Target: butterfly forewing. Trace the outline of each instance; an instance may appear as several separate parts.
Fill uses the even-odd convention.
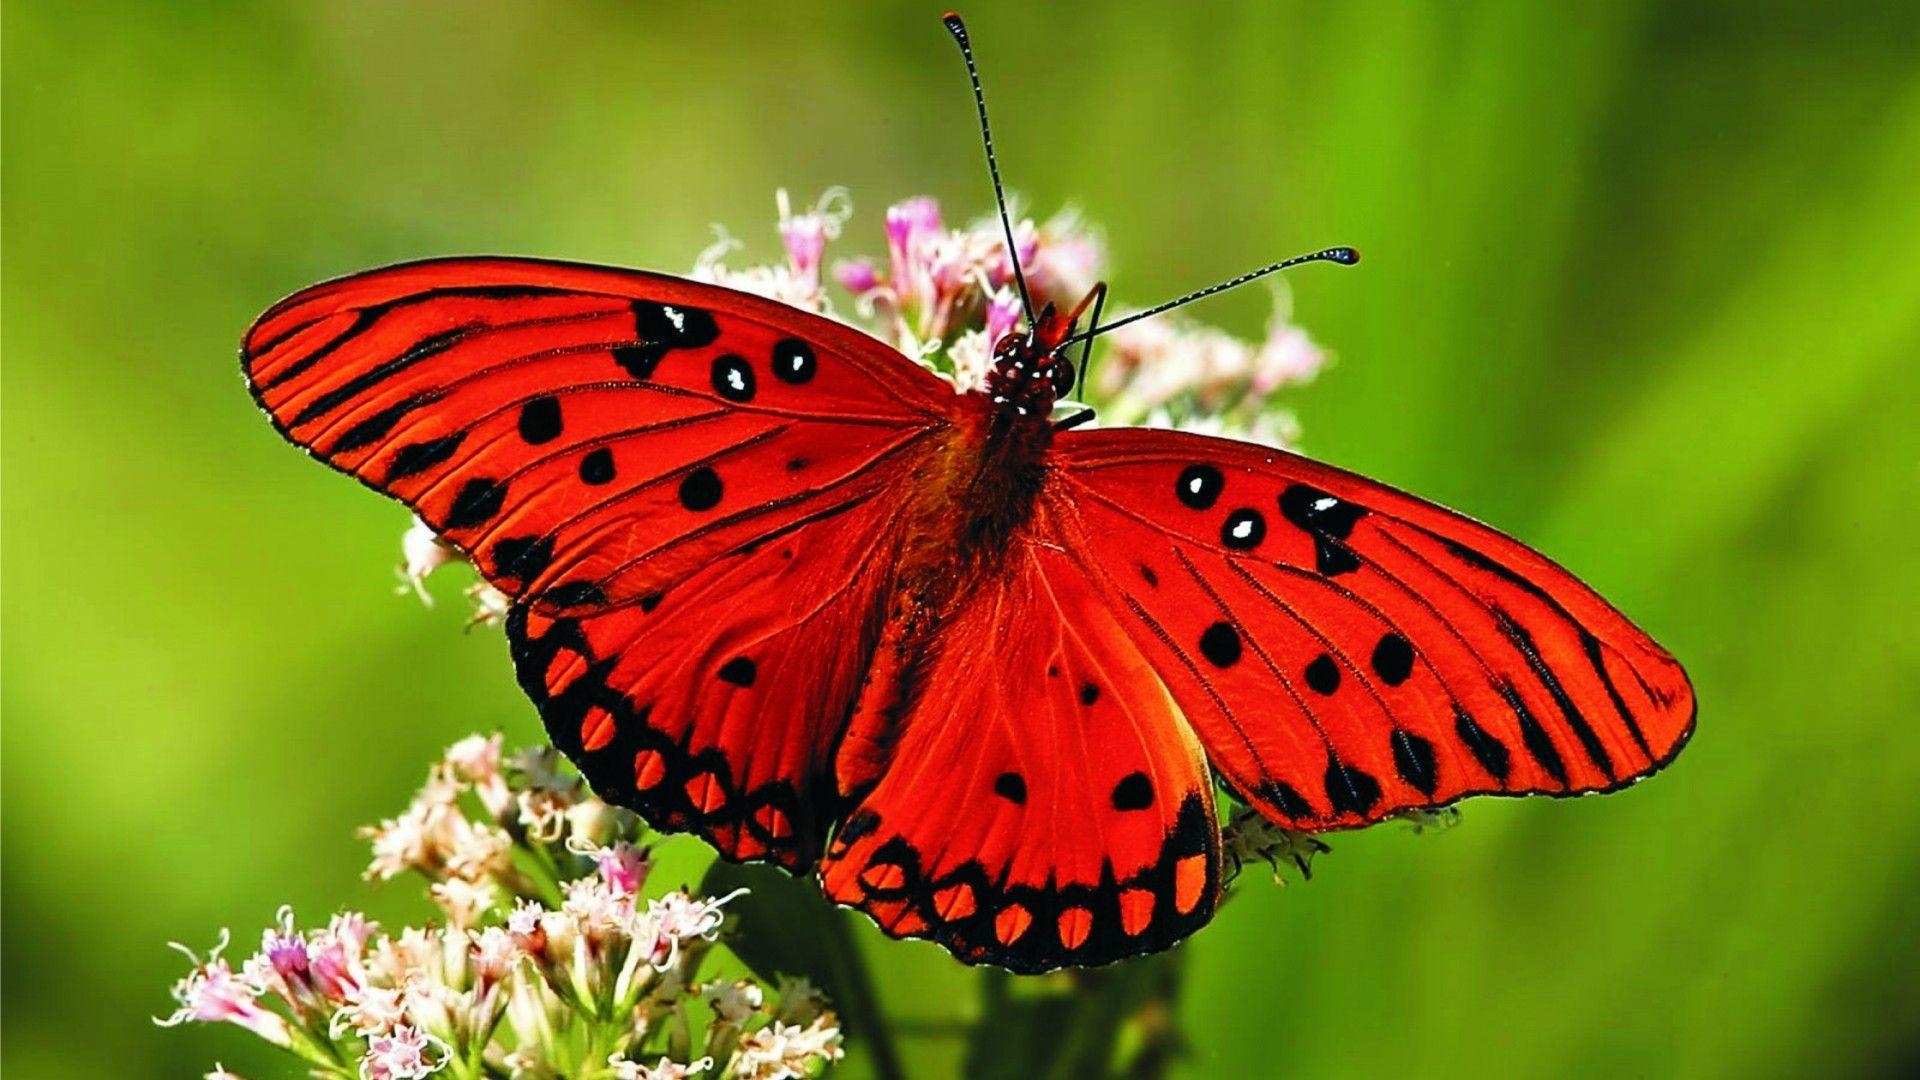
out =
[[[1069,434],[1055,444],[1053,497],[1061,515],[1075,522],[1072,549],[1150,656],[1231,787],[1278,821],[1300,829],[1346,827],[1479,793],[1575,793],[1615,789],[1657,769],[1676,753],[1691,729],[1694,697],[1682,671],[1664,651],[1578,580],[1529,548],[1476,522],[1376,483],[1281,451],[1175,432],[1113,430]]]
[[[714,286],[632,271],[515,259],[458,259],[392,267],[314,287],[274,306],[246,336],[244,360],[250,386],[283,433],[322,459],[408,504],[513,596],[529,595],[560,608],[625,602],[658,592],[731,550],[873,494],[881,477],[943,423],[954,397],[945,385],[858,331],[766,300]]]

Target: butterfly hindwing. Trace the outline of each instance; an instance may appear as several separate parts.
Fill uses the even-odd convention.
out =
[[[1210,776],[1198,743],[1160,679],[1067,557],[1049,544],[1021,540],[1008,555],[1003,570],[973,593],[920,653],[899,664],[900,679],[871,683],[841,753],[841,777],[870,775],[821,864],[824,889],[834,900],[862,908],[891,935],[931,938],[965,959],[1025,971],[1097,964],[1166,947],[1207,922],[1218,900],[1220,860]],[[881,738],[862,738],[867,722],[890,728]],[[868,760],[873,746],[886,747],[876,769]]]
[[[1110,430],[1068,434],[1053,447],[1053,503],[1072,523],[1068,544],[1167,682],[1226,782],[1270,816],[1294,828],[1323,829],[1365,824],[1406,808],[1441,805],[1470,794],[1576,793],[1616,789],[1657,769],[1676,754],[1691,730],[1694,697],[1682,671],[1669,655],[1577,579],[1524,545],[1459,515],[1357,476],[1285,452],[1219,439],[1164,431]]]
[[[508,631],[520,683],[539,708],[553,742],[575,761],[603,799],[636,809],[659,828],[700,833],[731,859],[772,861],[796,872],[813,864],[834,798],[830,751],[860,688],[882,615],[887,569],[899,537],[896,504],[874,501],[719,560],[658,597],[577,616],[545,614],[519,604],[509,618]]]
[[[828,319],[725,288],[634,271],[520,259],[470,258],[406,264],[312,287],[274,306],[249,330],[242,352],[249,384],[282,433],[331,465],[406,503],[511,596],[534,596],[556,609],[625,602],[656,592],[744,543],[871,497],[953,407],[951,389],[869,337]]]

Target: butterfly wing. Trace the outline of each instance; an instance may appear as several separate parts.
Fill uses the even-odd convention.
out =
[[[1122,625],[1055,543],[1022,540],[926,645],[893,665],[883,659],[866,695],[841,751],[840,776],[874,776],[832,841],[821,869],[824,890],[836,901],[863,909],[893,936],[931,938],[967,961],[1029,971],[1096,964],[1167,947],[1208,921],[1218,900],[1220,862],[1210,776],[1197,741],[1168,692]],[[886,737],[863,739],[869,719]]]
[[[577,615],[548,615],[521,604],[509,616],[507,628],[520,684],[540,710],[552,742],[572,758],[603,798],[637,809],[660,829],[696,831],[732,859],[771,861],[797,872],[813,863],[837,798],[831,782],[831,748],[857,697],[884,613],[884,589],[900,536],[896,504],[876,500],[719,560],[653,600]]]
[[[1570,794],[1613,790],[1657,770],[1677,753],[1692,730],[1692,688],[1674,659],[1570,573],[1512,539],[1464,517],[1367,479],[1281,451],[1183,433],[1117,429],[1070,433],[1055,442],[1049,496],[1074,552],[1171,690],[1222,776],[1242,796],[1282,825],[1314,830],[1362,825],[1407,808],[1443,805],[1471,794]]]
[[[509,626],[519,677],[561,745],[609,801],[639,809],[662,828],[700,831],[728,855],[804,867],[817,855],[831,741],[854,702],[887,574],[896,503],[874,497],[897,486],[954,406],[951,388],[866,335],[815,315],[718,287],[633,271],[529,260],[484,258],[406,264],[316,286],[275,305],[247,334],[242,355],[249,385],[282,434],[336,468],[409,505],[518,602]]]
[[[894,476],[894,468],[947,418],[954,394],[938,379],[859,331],[769,300],[714,286],[635,271],[524,259],[462,258],[400,265],[315,286],[274,305],[246,334],[242,358],[249,385],[282,434],[328,464],[409,505],[509,595],[532,597],[551,609],[597,607],[652,596],[739,546],[870,498]]]

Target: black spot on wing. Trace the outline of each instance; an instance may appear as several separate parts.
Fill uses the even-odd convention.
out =
[[[1314,539],[1317,571],[1328,577],[1358,570],[1360,563],[1346,543],[1355,525],[1366,513],[1365,509],[1306,484],[1293,484],[1284,490],[1278,500],[1282,516],[1289,522],[1309,534]]]
[[[1280,781],[1270,780],[1262,783],[1255,789],[1255,794],[1278,809],[1282,813],[1290,817],[1301,819],[1318,816],[1312,806],[1292,786]]]
[[[813,350],[808,343],[797,338],[785,338],[774,346],[771,361],[772,372],[779,380],[796,386],[812,381],[817,371],[817,361]]]
[[[1391,744],[1396,771],[1406,783],[1430,797],[1435,793],[1438,785],[1435,754],[1431,742],[1412,732],[1397,728],[1391,735]]]
[[[1455,732],[1484,770],[1504,786],[1511,769],[1510,753],[1506,746],[1495,737],[1480,727],[1470,714],[1463,709],[1456,708]]]
[[[722,681],[741,688],[751,688],[757,679],[757,665],[750,657],[740,656],[729,660],[717,671],[717,677]]]
[[[1381,791],[1378,780],[1356,767],[1341,762],[1336,758],[1330,757],[1324,779],[1327,794],[1335,814],[1350,813],[1363,816],[1379,802]]]
[[[428,470],[449,460],[459,448],[466,436],[465,431],[410,444],[398,448],[389,461],[387,475],[388,483]]]
[[[1150,781],[1144,772],[1135,771],[1122,778],[1113,789],[1111,796],[1111,804],[1116,811],[1135,811],[1149,809],[1154,803],[1154,792]]]
[[[679,500],[686,509],[696,511],[707,511],[718,505],[722,498],[723,488],[721,480],[712,468],[703,466],[690,471],[682,480],[679,490]]]
[[[592,486],[600,486],[611,482],[616,476],[616,469],[611,447],[600,447],[591,451],[582,458],[578,470],[578,475],[582,482]]]
[[[1199,640],[1199,646],[1202,656],[1215,667],[1224,669],[1232,666],[1240,660],[1243,646],[1239,633],[1231,624],[1224,622],[1215,622],[1204,631]]]
[[[1372,653],[1371,664],[1375,672],[1383,682],[1390,686],[1399,686],[1411,676],[1414,654],[1408,641],[1398,633],[1389,632],[1381,637]]]
[[[1265,538],[1267,531],[1265,519],[1258,511],[1250,508],[1240,508],[1231,512],[1223,524],[1221,532],[1221,541],[1226,547],[1236,550],[1250,550],[1258,546]]]
[[[550,565],[554,552],[553,538],[528,535],[504,538],[494,543],[492,553],[496,574],[517,579],[524,584],[535,578]]]
[[[1307,665],[1304,672],[1305,681],[1310,688],[1322,696],[1334,694],[1338,689],[1341,679],[1339,668],[1330,656],[1323,653]]]
[[[712,363],[710,375],[711,384],[716,393],[730,401],[743,404],[750,401],[756,396],[756,378],[753,370],[744,357],[729,352],[718,357]]]
[[[522,406],[517,423],[518,432],[523,440],[530,444],[542,444],[553,440],[563,432],[563,421],[560,401],[555,397],[548,395],[529,400]]]
[[[559,583],[544,591],[540,598],[543,602],[559,607],[567,608],[601,604],[605,599],[604,591],[597,583],[589,581],[571,581]]]
[[[650,379],[661,361],[675,349],[696,349],[712,344],[719,336],[718,325],[710,314],[697,308],[647,301],[634,301],[633,307],[637,344],[611,349],[614,360],[635,379]]]
[[[472,527],[483,523],[497,515],[503,507],[507,486],[505,482],[487,478],[476,478],[467,481],[456,495],[443,526],[448,531]]]
[[[1176,481],[1176,495],[1181,503],[1192,509],[1203,510],[1211,508],[1219,498],[1224,486],[1224,479],[1219,469],[1207,464],[1193,464],[1184,469]]]
[[[1024,805],[1027,797],[1027,789],[1023,776],[1014,772],[1003,772],[997,776],[993,784],[993,789],[996,794],[1017,805]]]

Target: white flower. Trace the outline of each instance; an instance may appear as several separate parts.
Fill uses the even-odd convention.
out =
[[[524,952],[512,933],[498,926],[468,931],[471,944],[472,964],[476,977],[484,983],[496,983],[504,981]]]
[[[369,986],[359,989],[332,1017],[329,1026],[330,1033],[337,1037],[344,1031],[350,1030],[361,1036],[369,1036],[387,1032],[406,1018],[407,994],[402,988]]]
[[[406,584],[403,588],[403,592],[410,588],[426,606],[432,607],[433,601],[424,584],[426,577],[445,564],[463,559],[458,550],[442,541],[434,530],[416,514],[402,538],[403,559],[400,570]]]
[[[609,1056],[608,1064],[616,1080],[680,1080],[711,1068],[714,1060],[708,1056],[685,1064],[677,1063],[662,1055],[652,1066],[628,1060],[622,1053]]]
[[[569,812],[576,803],[571,792],[559,789],[537,788],[518,792],[519,820],[533,839],[549,843],[560,840],[566,833]]]
[[[647,910],[637,923],[633,936],[637,943],[644,940],[642,925],[652,932],[653,939],[650,962],[657,970],[664,971],[677,965],[681,942],[696,938],[711,941],[716,937],[724,918],[721,911],[723,905],[747,891],[740,888],[722,898],[696,899],[683,892],[673,892],[649,902]]]
[[[776,1020],[744,1037],[731,1065],[731,1075],[742,1080],[792,1080],[810,1075],[814,1064],[837,1060],[843,1056],[841,1032],[829,1014],[804,1027],[786,1024]]]
[[[444,856],[444,863],[448,874],[476,882],[496,880],[512,871],[512,839],[504,830],[494,826],[474,823],[463,816],[456,816],[451,819],[447,849]]]
[[[493,884],[483,881],[471,881],[461,878],[452,878],[434,883],[429,887],[432,898],[446,914],[450,925],[462,931],[475,927],[488,911],[492,910],[497,900],[497,891]]]

